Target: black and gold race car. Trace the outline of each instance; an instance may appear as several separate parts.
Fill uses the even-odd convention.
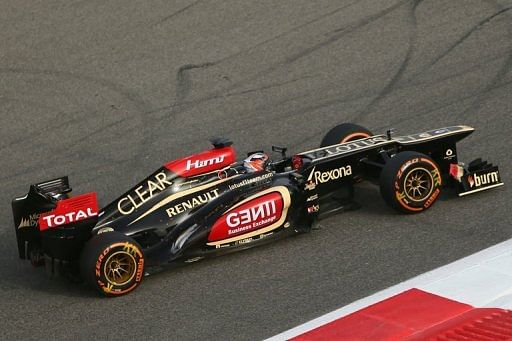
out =
[[[473,128],[466,126],[453,126],[405,136],[394,136],[390,130],[385,135],[373,135],[367,128],[347,123],[335,127],[326,134],[319,148],[287,157],[285,148],[273,146],[272,151],[279,156],[273,159],[261,151],[250,153],[246,159],[238,162],[231,141],[221,138],[211,139],[213,147],[209,150],[167,163],[104,208],[99,210],[95,192],[72,197],[67,176],[31,185],[28,194],[14,199],[12,205],[20,259],[30,259],[34,265],[44,264],[49,273],[75,270],[87,282],[107,296],[122,295],[134,290],[145,276],[166,267],[188,263],[210,256],[250,247],[286,236],[309,231],[316,220],[341,211],[358,208],[352,197],[357,183],[368,180],[377,184],[386,203],[400,212],[419,213],[431,207],[445,187],[454,187],[460,196],[503,185],[498,167],[478,159],[466,165],[458,161],[456,143],[473,132]]]

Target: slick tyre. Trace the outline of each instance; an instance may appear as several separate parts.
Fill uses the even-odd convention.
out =
[[[120,233],[116,232],[105,232],[95,236],[87,243],[82,252],[80,262],[81,273],[84,280],[87,284],[95,288],[101,293],[106,296],[118,296],[126,294],[132,291],[140,285],[144,275],[144,254],[139,244],[131,238]]]
[[[400,212],[409,213],[419,213],[426,210],[431,207],[438,198],[441,192],[442,180],[439,168],[435,162],[428,156],[417,152],[405,151],[397,154],[390,159],[383,168],[380,178],[380,188],[381,194],[385,201],[392,207]]]
[[[368,137],[373,136],[372,132],[364,127],[355,124],[349,123],[343,123],[331,129],[324,137],[321,142],[320,147],[324,147],[328,146],[347,142]]]

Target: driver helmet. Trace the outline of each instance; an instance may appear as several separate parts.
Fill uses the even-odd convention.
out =
[[[262,152],[258,152],[250,155],[244,160],[244,168],[245,168],[247,172],[251,173],[265,170],[267,163],[268,159],[269,159],[268,155]]]

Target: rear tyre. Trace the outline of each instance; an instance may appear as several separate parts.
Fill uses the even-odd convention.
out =
[[[144,256],[141,248],[139,244],[131,238],[123,234],[116,232],[107,232],[96,235],[87,243],[82,252],[80,262],[80,268],[82,276],[87,284],[95,288],[105,296],[118,296],[126,294],[132,291],[141,283],[144,273]]]
[[[331,129],[324,137],[321,142],[320,147],[324,147],[328,146],[347,142],[368,137],[373,136],[372,132],[362,126],[350,123],[343,123]]]
[[[436,163],[428,156],[417,152],[405,151],[397,154],[390,159],[383,168],[380,178],[380,188],[381,194],[385,201],[392,207],[400,212],[411,213],[419,213],[431,207],[438,198],[441,191],[442,181],[440,170]]]

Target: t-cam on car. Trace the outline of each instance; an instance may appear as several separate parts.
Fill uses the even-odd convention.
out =
[[[466,165],[458,161],[456,143],[473,132],[473,128],[466,126],[453,126],[405,136],[395,136],[389,131],[383,135],[374,135],[364,127],[346,123],[335,127],[326,134],[318,148],[287,157],[285,148],[273,146],[273,152],[279,156],[271,160],[264,152],[251,152],[246,159],[238,162],[231,141],[220,138],[212,139],[213,147],[209,150],[167,163],[108,205],[99,210],[95,192],[71,197],[67,176],[31,185],[28,194],[14,199],[12,204],[19,255],[21,259],[29,259],[35,266],[44,263],[48,273],[73,271],[106,296],[122,295],[134,290],[145,276],[168,266],[188,263],[207,257],[250,247],[282,237],[309,231],[314,221],[334,213],[358,207],[353,201],[355,185],[365,180],[378,184],[384,201],[399,212],[421,213],[434,205],[444,187],[451,186],[462,196],[502,185],[498,167],[478,159]]]

